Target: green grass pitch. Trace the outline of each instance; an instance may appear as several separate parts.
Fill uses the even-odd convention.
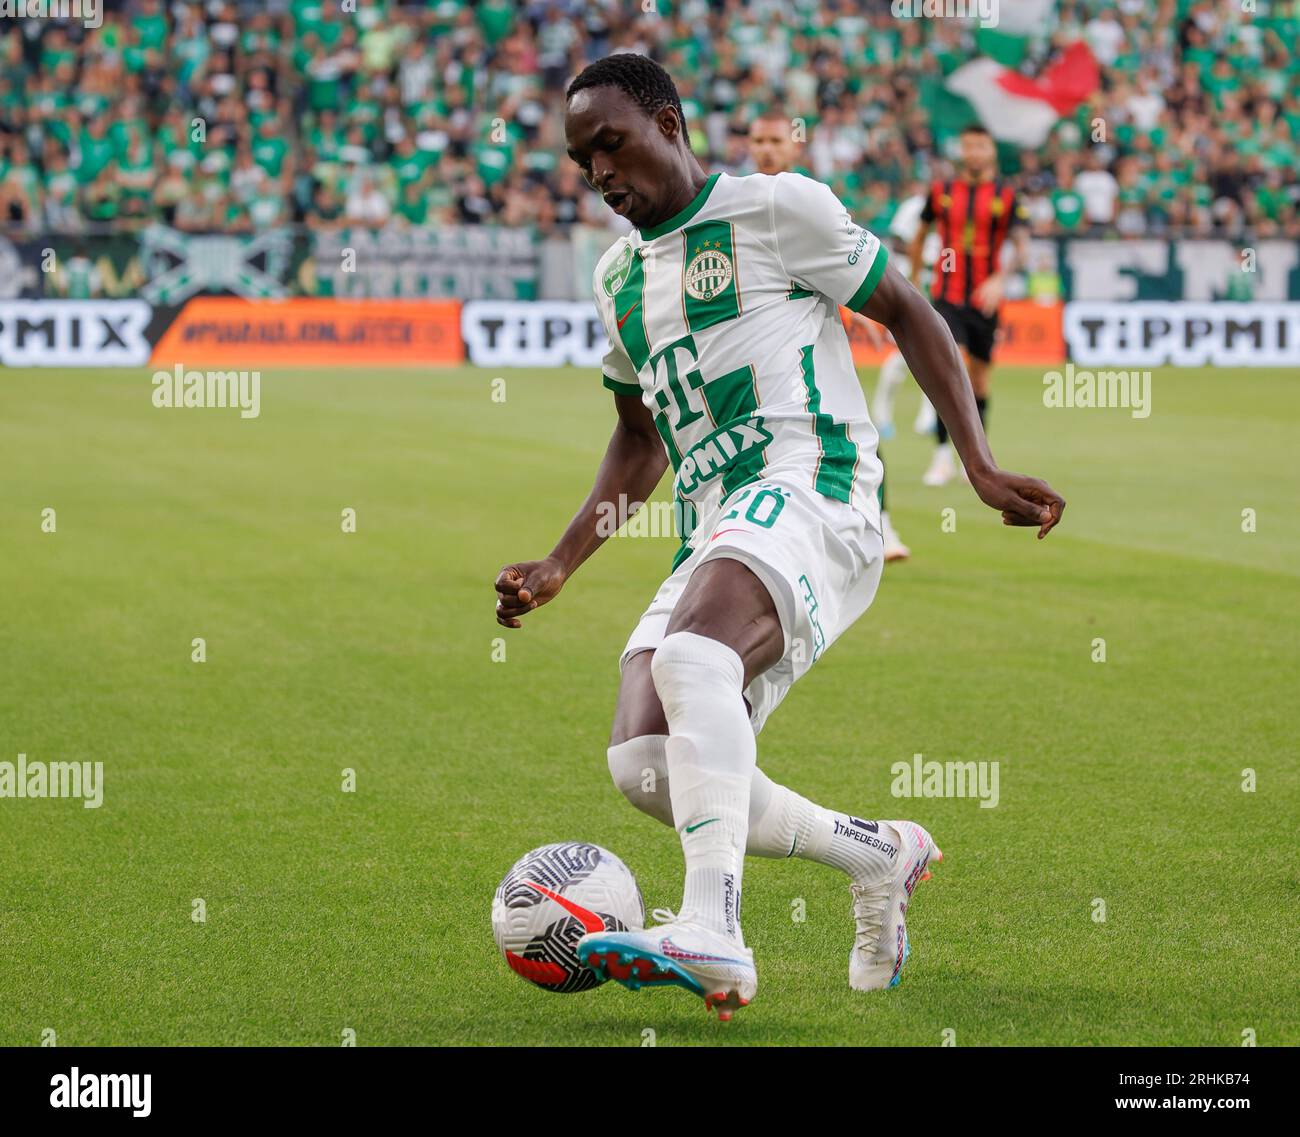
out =
[[[909,433],[915,388],[899,395],[900,436],[885,445],[893,518],[915,557],[887,571],[875,605],[793,691],[760,738],[759,761],[771,775],[823,803],[868,817],[914,817],[933,831],[946,857],[908,916],[913,952],[897,990],[863,996],[848,991],[849,891],[838,873],[803,861],[748,861],[744,912],[761,979],[756,1002],[725,1027],[679,990],[551,995],[526,986],[498,959],[488,927],[491,892],[512,861],[538,843],[581,837],[611,847],[636,871],[650,907],[680,901],[680,855],[674,834],[629,807],[609,782],[604,754],[622,643],[668,567],[674,542],[668,537],[613,540],[519,633],[495,626],[491,582],[501,563],[545,554],[587,489],[612,423],[612,403],[593,370],[505,371],[464,370],[263,374],[261,415],[152,408],[148,372],[0,371],[0,760],[104,762],[104,804],[0,798],[0,1044],[158,1044],[339,1044],[350,1029],[359,1044],[939,1044],[951,1029],[958,1045],[1137,1044],[1298,1044],[1296,634],[1300,606],[1296,458],[1300,397],[1292,372],[1157,370],[1149,420],[1118,410],[1044,408],[1040,373],[1002,369],[995,377],[990,436],[1001,464],[1047,478],[1069,501],[1063,525],[1045,542],[1002,526],[965,485],[921,487],[929,443]],[[890,797],[891,763],[925,758],[1000,761],[1000,803]],[[343,509],[357,510],[357,533],[341,532]],[[206,663],[191,662],[193,638],[206,639]],[[941,531],[943,508],[957,509],[956,532]],[[44,508],[56,509],[56,533],[41,532]],[[1242,510],[1256,510],[1257,532],[1242,532]]]

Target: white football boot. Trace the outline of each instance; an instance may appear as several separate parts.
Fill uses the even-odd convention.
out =
[[[752,951],[724,935],[695,922],[679,919],[670,911],[656,908],[651,915],[662,923],[638,932],[593,932],[582,937],[577,944],[577,958],[604,979],[614,979],[633,991],[648,986],[678,985],[704,998],[706,1009],[717,1009],[720,1021],[728,1021],[737,1008],[747,1005],[756,994],[757,978]]]
[[[910,548],[903,544],[893,526],[887,511],[881,511],[881,524],[884,552],[884,559],[886,563],[901,560],[907,560],[910,556]]]
[[[856,927],[855,940],[849,959],[849,982],[854,990],[878,990],[896,986],[911,949],[904,924],[908,903],[916,884],[932,875],[927,867],[929,860],[942,861],[942,854],[927,831],[912,821],[900,820],[881,823],[892,826],[900,840],[900,851],[890,873],[876,882],[850,884]]]
[[[924,486],[937,487],[944,486],[954,477],[956,470],[951,450],[946,446],[936,448],[929,466],[923,475],[922,482]]]

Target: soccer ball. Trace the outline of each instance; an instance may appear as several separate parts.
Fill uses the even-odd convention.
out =
[[[575,949],[579,939],[590,931],[641,931],[644,926],[644,905],[634,874],[617,856],[597,845],[584,842],[564,842],[537,847],[519,859],[498,886],[492,903],[492,923],[495,942],[514,972],[544,990],[562,993],[585,991],[600,985],[605,980],[579,962]]]

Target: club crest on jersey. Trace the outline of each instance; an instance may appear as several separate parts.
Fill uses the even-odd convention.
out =
[[[720,247],[721,241],[712,245],[706,240],[702,246],[697,247],[685,270],[685,289],[688,295],[696,300],[707,302],[726,290],[733,280],[734,270],[731,258]]]
[[[612,297],[616,295],[626,282],[630,270],[632,259],[632,251],[630,245],[625,244],[615,261],[606,271],[603,277],[602,285],[608,296]]]

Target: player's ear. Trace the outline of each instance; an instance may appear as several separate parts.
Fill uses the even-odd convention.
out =
[[[674,107],[666,105],[660,109],[656,116],[656,122],[661,133],[670,142],[675,141],[677,137],[684,134],[683,124]]]

